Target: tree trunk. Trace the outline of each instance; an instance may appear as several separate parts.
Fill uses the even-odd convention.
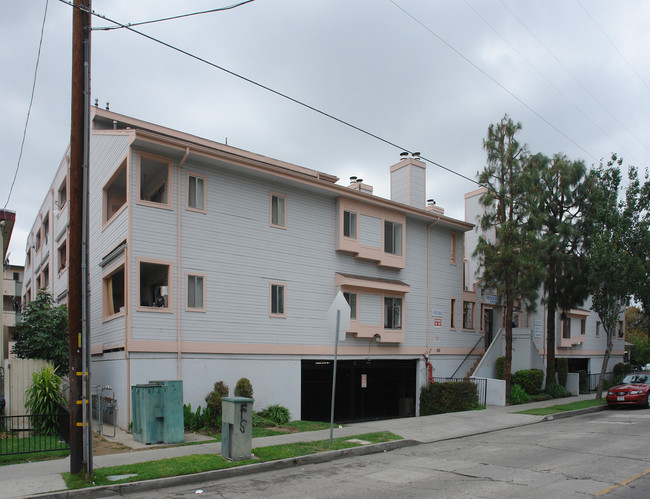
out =
[[[604,382],[605,375],[613,346],[613,337],[616,331],[616,327],[611,327],[606,329],[607,339],[607,346],[603,360],[596,395],[596,400],[600,400],[602,398],[602,394]]]
[[[555,319],[557,304],[555,284],[555,279],[551,277],[548,283],[547,317],[547,334],[546,351],[547,359],[546,386],[556,382],[555,373],[555,359],[556,337],[556,321]],[[549,264],[549,275],[552,270],[552,264]]]
[[[511,384],[512,356],[512,342],[513,338],[512,331],[512,318],[514,301],[512,297],[510,288],[511,282],[511,278],[509,274],[506,274],[505,282],[506,286],[506,299],[505,322],[505,361],[504,370],[506,386],[506,399],[510,396]]]

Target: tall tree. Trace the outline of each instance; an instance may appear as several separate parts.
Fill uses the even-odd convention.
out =
[[[642,205],[639,199],[641,190],[636,169],[630,167],[628,175],[628,183],[623,199],[618,200],[622,181],[620,169],[622,162],[615,154],[605,165],[601,164],[594,172],[596,181],[592,193],[592,205],[594,221],[588,252],[588,275],[590,290],[592,294],[592,309],[598,314],[607,338],[607,345],[601,369],[596,398],[601,399],[604,380],[613,346],[613,340],[619,326],[619,322],[635,288],[642,263],[634,243],[640,221]]]
[[[15,342],[12,353],[21,358],[30,358],[49,360],[58,368],[59,372],[66,372],[68,363],[68,314],[66,305],[56,305],[51,294],[44,290],[40,290],[35,300],[24,306],[20,321],[17,325],[13,335]]]
[[[475,254],[479,256],[480,270],[484,287],[496,290],[504,306],[505,320],[505,368],[506,394],[510,393],[512,361],[512,327],[513,310],[516,302],[524,302],[533,310],[541,277],[541,267],[537,237],[531,223],[531,203],[529,197],[533,189],[535,179],[526,147],[517,142],[516,135],[522,128],[520,123],[514,123],[506,114],[499,123],[490,125],[483,146],[487,154],[487,164],[478,177],[480,185],[487,189],[480,201],[486,209],[480,219],[480,226],[483,232],[479,239]]]
[[[586,215],[588,204],[590,188],[592,181],[582,161],[570,161],[563,155],[557,154],[551,160],[540,153],[530,159],[532,169],[538,171],[537,191],[534,195],[538,208],[532,213],[540,230],[542,245],[541,255],[545,269],[544,283],[545,301],[547,312],[547,340],[546,345],[547,359],[546,384],[555,383],[556,313],[558,308],[568,310],[582,303],[588,296],[584,259],[582,253],[585,247],[588,221]]]

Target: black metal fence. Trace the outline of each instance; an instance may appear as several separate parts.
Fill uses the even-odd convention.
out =
[[[487,378],[448,378],[434,377],[432,381],[436,383],[449,382],[461,382],[468,381],[474,383],[476,386],[480,405],[486,406],[487,390]]]
[[[0,456],[5,455],[34,453],[56,451],[69,449],[69,412],[62,412],[54,415],[34,415],[0,416]]]
[[[611,385],[616,383],[620,381],[627,373],[622,373],[606,372],[605,375],[605,381]],[[600,372],[595,373],[588,373],[589,381],[589,391],[596,391],[599,382]]]

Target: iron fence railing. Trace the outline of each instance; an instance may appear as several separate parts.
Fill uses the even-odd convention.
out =
[[[52,415],[30,415],[0,416],[0,455],[21,454],[55,451],[69,449],[69,412],[63,412]]]
[[[436,383],[449,382],[459,382],[468,381],[474,383],[476,386],[479,400],[479,404],[484,406],[486,405],[487,391],[487,378],[450,378],[434,377],[432,381]]]
[[[589,381],[589,391],[596,391],[599,382],[600,372],[595,373],[588,373]],[[609,383],[616,383],[620,381],[627,373],[622,373],[618,374],[613,372],[605,372],[605,381]]]

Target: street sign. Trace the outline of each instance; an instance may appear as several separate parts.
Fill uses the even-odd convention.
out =
[[[328,330],[332,337],[338,336],[340,338],[345,339],[345,333],[350,327],[350,307],[342,292],[339,291],[328,310],[327,317]],[[338,330],[336,330],[337,324],[337,311],[339,311]],[[341,331],[344,335],[340,335]]]

